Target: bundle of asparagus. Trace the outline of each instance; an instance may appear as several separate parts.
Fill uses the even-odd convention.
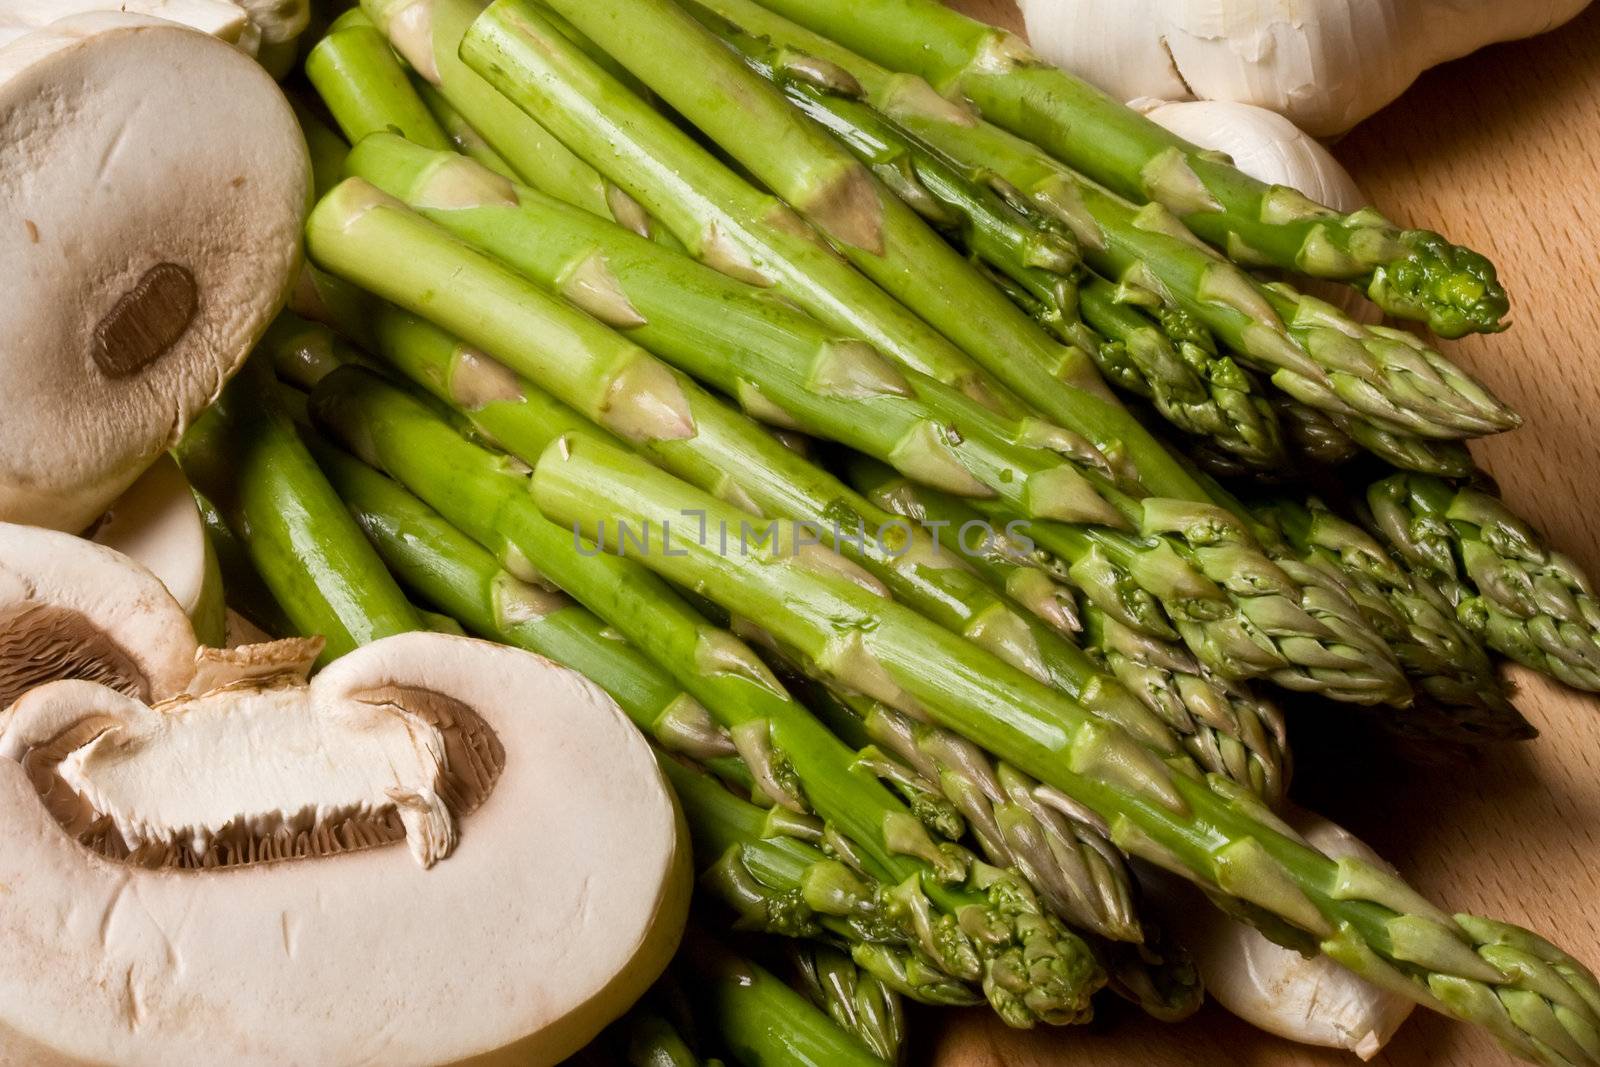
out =
[[[320,136],[324,195],[307,228],[318,314],[340,334],[286,317],[182,454],[279,608],[277,624],[359,642],[442,618],[573,667],[605,688],[657,746],[694,838],[704,921],[783,941],[799,993],[703,944],[692,951],[722,1049],[740,1063],[894,1061],[904,1041],[900,996],[938,1007],[987,1002],[1012,1026],[1082,1022],[1103,985],[1167,1020],[1199,1004],[1196,970],[1146,916],[1128,855],[1179,874],[1276,941],[1332,958],[1372,983],[1486,1028],[1516,1053],[1547,1064],[1600,1063],[1600,985],[1566,953],[1519,927],[1439,910],[1384,869],[1319,853],[1272,814],[1290,778],[1286,728],[1268,686],[1378,708],[1397,730],[1478,743],[1531,737],[1492,670],[1491,649],[1586,688],[1600,684],[1600,617],[1583,575],[1479,487],[1460,441],[1518,421],[1483,387],[1413,335],[1366,325],[1253,270],[1264,266],[1357,284],[1391,314],[1425,320],[1444,336],[1498,328],[1506,299],[1482,257],[1365,212],[1343,217],[1249,179],[1028,56],[1020,43],[921,0],[495,0],[366,0],[312,50],[307,73],[354,150]],[[1283,475],[1292,456],[1340,463],[1357,447],[1395,469],[1361,501],[1325,505],[1288,485],[1248,502],[1195,468]],[[662,1014],[644,1010],[611,1038],[641,1062],[697,1062]],[[1180,431],[1180,452],[1146,427],[1152,415]]]

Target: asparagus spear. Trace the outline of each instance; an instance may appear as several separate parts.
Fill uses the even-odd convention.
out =
[[[413,71],[410,76],[411,84],[448,138],[455,150],[508,179],[520,180],[520,175],[443,95],[436,86]]]
[[[1159,414],[1183,432],[1202,438],[1248,467],[1265,470],[1280,468],[1287,461],[1276,416],[1251,374],[1216,349],[1207,331],[1196,329],[1187,336],[1171,338],[1159,323],[1135,306],[1121,301],[1116,286],[1097,276],[1085,283],[1080,297],[1085,322],[1106,338],[1097,351],[1101,367],[1111,381],[1151,401]]]
[[[535,469],[532,482],[539,507],[554,520],[573,524],[591,537],[623,521],[659,540],[670,523],[681,553],[636,556],[650,568],[696,589],[737,615],[759,618],[775,638],[804,656],[809,670],[868,691],[870,695],[957,731],[1105,818],[1118,847],[1195,881],[1290,944],[1325,954],[1367,978],[1450,1015],[1486,1026],[1513,1051],[1548,1064],[1600,1063],[1600,985],[1586,968],[1535,935],[1490,919],[1442,913],[1389,872],[1355,859],[1332,860],[1306,845],[1246,793],[1217,775],[1203,780],[1169,770],[1122,731],[1098,723],[1053,691],[841,574],[798,566],[783,542],[722,554],[714,544],[700,544],[681,526],[684,509],[703,510],[711,531],[749,518],[617,448],[572,434],[551,445]]]
[[[822,832],[800,819],[776,819],[777,810],[766,810],[738,797],[704,773],[669,758],[660,762],[680,801],[693,840],[701,887],[734,912],[738,929],[771,933],[791,939],[817,939],[847,949],[851,960],[890,989],[924,1003],[959,1007],[983,1002],[977,990],[939,970],[903,930],[895,888],[854,868],[821,846]]]
[[[599,552],[540,516],[529,495],[527,478],[496,456],[466,441],[425,405],[359,367],[345,367],[325,377],[312,398],[317,419],[370,462],[391,474],[478,542],[498,547],[501,557],[526,560],[656,660],[729,731],[759,785],[775,801],[799,812],[813,807],[835,833],[829,840],[855,842],[868,873],[895,883],[901,920],[944,971],[963,980],[980,981],[993,1006],[1013,1025],[1080,1019],[1103,977],[1085,945],[1044,913],[1020,880],[979,864],[964,850],[936,840],[881,784],[853,770],[853,754],[786,693],[757,657],[731,635],[715,629],[643,567]]]
[[[1370,208],[1344,216],[1282,186],[1269,186],[1238,171],[1227,160],[1184,141],[1085,82],[1043,62],[1013,35],[969,19],[931,0],[759,0],[765,6],[897,70],[918,73],[945,95],[972,100],[988,120],[1036,143],[1067,164],[1126,196],[1165,204],[1195,232],[1242,262],[1353,282],[1391,315],[1425,320],[1441,337],[1499,330],[1509,303],[1487,259],[1427,231],[1398,229]]]
[[[174,452],[191,484],[211,501],[246,548],[252,564],[298,634],[325,638],[324,663],[377,638],[423,628],[420,619],[342,507],[278,404],[271,375],[258,352],[182,439]]]
[[[909,82],[756,7],[747,0],[693,0],[692,9],[733,13],[746,30],[806,54],[798,72],[826,61],[854,78],[868,98],[916,138],[975,180],[996,183],[1076,234],[1089,263],[1112,280],[1150,290],[1205,323],[1221,341],[1299,399],[1341,415],[1372,422],[1394,433],[1447,438],[1495,432],[1516,426],[1516,416],[1468,376],[1410,334],[1358,324],[1329,305],[1298,294],[1284,286],[1261,287],[1232,264],[1201,246],[1173,215],[1159,204],[1140,208],[1058,163],[1038,148],[951,105],[919,82]],[[1044,399],[1044,389],[1036,386],[1019,390],[1064,425],[1094,439],[1094,435]]]
[[[1197,664],[1182,648],[1135,632],[1087,603],[1087,645],[1121,681],[1170,724],[1199,765],[1246,785],[1273,806],[1283,798],[1289,778],[1286,725],[1280,709],[1243,687],[1224,681]],[[896,513],[951,531],[955,547],[994,583],[1009,587],[1019,584],[1023,575],[1038,574],[1039,557],[989,534],[990,527],[979,514],[954,499],[896,477],[879,465],[857,460],[848,464],[851,481],[875,502]],[[983,536],[964,536],[966,530]]]
[[[1112,989],[1156,1017],[1170,1022],[1193,1014],[1203,999],[1203,987],[1192,960],[1182,948],[1168,942],[1158,928],[1143,923],[1135,912],[1136,887],[1101,820],[1068,797],[989,755],[954,732],[917,721],[875,700],[814,685],[804,688],[811,706],[849,743],[863,745],[863,758],[877,771],[921,789],[942,789],[968,821],[982,850],[993,864],[1018,869],[1055,913],[1083,931],[1104,966]]]
[[[708,763],[721,777],[748,785],[750,779],[725,731],[661,668],[618,637],[591,613],[558,594],[509,574],[492,555],[395,482],[341,450],[322,445],[316,457],[365,532],[398,578],[482,636],[542,654],[591,678],[617,700],[636,724],[666,749]],[[929,1004],[972,1004],[982,998],[923,959],[893,923],[889,889],[850,870],[818,848],[771,828],[768,813],[669,759],[663,760],[704,858],[705,884],[755,928],[794,937],[825,933],[847,945],[891,986]]]
[[[817,1007],[826,1011],[836,1024],[851,1034],[881,1060],[891,1065],[901,1062],[906,1034],[904,1011],[897,993],[874,976],[858,967],[849,957],[825,945],[794,941],[788,947],[788,955],[794,974],[794,984]]]
[[[1166,754],[1179,750],[1169,730],[1068,643],[1017,613],[923,535],[868,504],[836,479],[798,457],[636,348],[398,207],[375,201],[376,191],[354,178],[320,205],[308,230],[309,249],[316,260],[433,319],[528,373],[592,421],[622,436],[697,484],[773,516],[791,516],[810,525],[807,531],[870,564],[885,583],[939,621],[1054,683]],[[459,356],[452,344],[428,342],[407,356],[398,334],[381,344],[388,359],[399,360],[422,386],[474,409],[471,416],[495,439],[528,456],[538,454],[561,421],[526,383],[486,380],[483,356]],[[1104,576],[1107,567],[1097,556],[1078,569],[1121,605],[1138,599],[1133,591]],[[457,383],[455,362],[469,364]],[[530,404],[546,414],[529,419]]]
[[[866,1048],[807,999],[765,969],[692,931],[682,955],[695,979],[696,999],[711,1026],[738,1062],[746,1067],[882,1067],[885,1061]]]
[[[790,108],[780,93],[766,86],[686,13],[665,0],[629,0],[624,6],[611,0],[555,0],[547,6],[564,15],[813,225],[849,261],[999,378],[1004,361],[1023,362],[1051,380],[1076,375],[1080,384],[1099,385],[1085,354],[1056,344],[922,222],[912,210],[886,189],[842,146]],[[512,75],[540,76],[545,62],[528,53],[548,49],[549,28],[527,0],[504,0],[491,6],[467,34],[463,55],[471,63],[492,59]],[[669,52],[697,70],[694,79],[682,78],[683,67],[660,62]],[[764,131],[760,139],[747,136],[752,127]]]
[[[701,9],[699,15],[736,48],[751,68],[780,87],[791,102],[839,138],[885,185],[936,227],[956,231],[969,252],[1023,289],[1029,299],[1042,305],[1045,320],[1063,340],[1095,356],[1103,372],[1102,343],[1072,309],[1071,300],[1079,297],[1088,325],[1122,343],[1123,364],[1140,367],[1130,384],[1155,401],[1162,414],[1190,432],[1207,435],[1258,464],[1282,457],[1261,400],[1248,397],[1251,382],[1229,361],[1208,360],[1200,349],[1186,349],[1187,363],[1159,335],[1139,330],[1138,314],[1107,297],[1108,284],[1089,281],[1078,291],[1076,242],[1064,227],[1035,221],[993,189],[967,179],[858,97],[861,89],[846,76],[838,82],[824,69],[740,32],[728,22],[714,21]],[[925,243],[925,234],[901,220],[911,251]],[[996,342],[1015,347],[1015,321],[1010,332]],[[956,279],[963,273],[947,259],[940,261]],[[990,330],[992,325],[980,320],[976,328]]]
[[[538,122],[518,109],[462,62],[457,54],[462,35],[481,9],[481,0],[365,0],[362,8],[420,78],[436,87],[441,97],[463,117],[515,171],[521,179],[554,197],[612,219],[648,237],[657,229],[639,204],[567,149]]]
[[[1573,560],[1549,547],[1540,534],[1489,493],[1421,475],[1397,474],[1373,484],[1365,494],[1373,529],[1409,562],[1440,583],[1461,621],[1496,651],[1576,688],[1600,692],[1600,603],[1587,576]]]
[[[406,74],[382,34],[357,10],[342,15],[306,56],[306,75],[351,144],[372,132],[393,128],[414,142],[434,149],[450,148],[449,139],[408,82]]]
[[[314,448],[317,461],[351,513],[394,575],[421,597],[480,636],[539,653],[590,678],[607,691],[642,730],[663,747],[701,761],[736,779],[745,775],[733,767],[735,748],[725,732],[713,723],[705,709],[641,652],[618,638],[596,616],[556,592],[505,571],[489,551],[459,531],[397,483],[339,449],[321,443]]]
[[[1314,500],[1308,504],[1282,498],[1256,504],[1256,514],[1281,533],[1308,564],[1341,573],[1375,627],[1396,651],[1421,699],[1419,706],[1384,718],[1402,732],[1460,742],[1525,740],[1537,735],[1535,730],[1510,703],[1508,695],[1478,637],[1467,632],[1456,619],[1452,605],[1429,584],[1417,581],[1362,529],[1342,519]]]

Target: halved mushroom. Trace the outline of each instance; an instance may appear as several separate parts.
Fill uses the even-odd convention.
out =
[[[187,613],[155,575],[117,551],[71,535],[33,527],[0,523],[0,707],[8,705],[36,685],[61,679],[88,679],[142,700],[162,701],[184,693],[194,673],[199,645]]]
[[[0,48],[0,138],[8,155],[0,196],[0,274],[8,288],[0,322],[0,368],[8,414],[0,423],[0,519],[76,531],[84,528],[174,441],[240,365],[285,299],[296,272],[310,177],[306,148],[291,110],[271,77],[236,49],[195,29],[141,16],[102,12],[59,19]]]
[[[606,694],[580,676],[520,650],[455,636],[416,632],[376,642],[338,660],[307,685],[303,649],[261,646],[252,654],[278,672],[151,707],[93,682],[61,681],[30,691],[0,721],[0,939],[0,1061],[45,1064],[325,1064],[556,1063],[583,1045],[647,989],[676,949],[691,885],[675,806],[645,742]]]
[[[111,505],[86,535],[97,543],[122,553],[154,574],[174,597],[195,626],[197,637],[208,645],[224,644],[225,616],[222,582],[196,499],[180,468],[170,456],[163,456]]]
[[[64,17],[95,11],[120,11],[159,18],[185,25],[232,44],[248,55],[254,56],[262,40],[262,31],[240,5],[229,0],[6,0],[0,7],[0,45]]]

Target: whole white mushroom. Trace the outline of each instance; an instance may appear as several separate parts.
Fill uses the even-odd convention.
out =
[[[0,315],[0,385],[7,399],[7,418],[0,422],[0,520],[81,531],[166,450],[236,371],[281,305],[295,276],[311,177],[305,146],[293,113],[271,77],[239,50],[205,33],[172,22],[123,13],[95,12],[58,20],[0,47],[0,142],[7,145],[7,164],[0,177],[0,276],[7,282],[6,308]]]

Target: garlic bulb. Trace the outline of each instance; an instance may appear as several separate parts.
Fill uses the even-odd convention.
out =
[[[1338,135],[1398,97],[1425,69],[1496,42],[1535,35],[1562,24],[1587,6],[1588,0],[1127,0],[1018,0],[1032,45],[1040,54],[1124,100],[1135,98],[1228,100],[1254,104],[1278,112],[1315,136]]]
[[[1140,867],[1140,879],[1175,935],[1193,954],[1209,994],[1227,1010],[1262,1030],[1305,1044],[1350,1050],[1365,1060],[1376,1055],[1410,1014],[1413,1002],[1371,984],[1322,955],[1309,958],[1271,942],[1254,929],[1211,908],[1193,887],[1170,875]],[[1312,813],[1290,808],[1279,814],[1314,847],[1332,857],[1354,856],[1388,869],[1376,854],[1348,831]]]

